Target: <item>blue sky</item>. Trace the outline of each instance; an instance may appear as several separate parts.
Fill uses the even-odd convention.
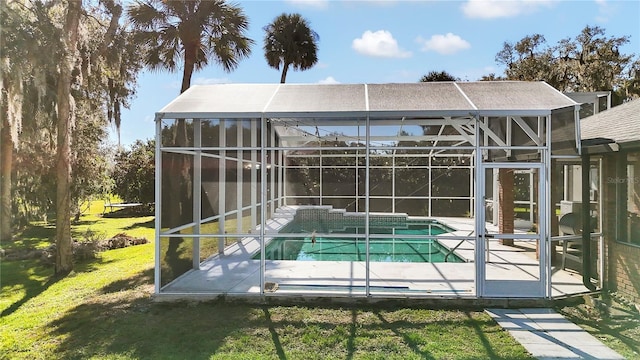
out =
[[[236,1],[249,19],[250,27],[247,35],[255,41],[250,58],[243,60],[234,72],[228,73],[214,65],[193,74],[192,84],[233,83],[279,83],[280,71],[268,67],[262,50],[264,33],[263,28],[281,13],[300,13],[319,35],[319,62],[314,68],[302,72],[289,70],[286,83],[391,83],[416,82],[430,71],[446,71],[464,81],[474,81],[489,73],[502,74],[504,70],[494,59],[505,41],[516,42],[528,35],[541,34],[546,38],[548,45],[555,45],[559,40],[570,37],[575,38],[585,26],[601,26],[608,36],[630,36],[630,43],[620,50],[626,54],[640,54],[640,0],[585,0],[581,1],[539,0],[400,1],[370,0],[348,1],[342,0],[291,0],[287,1]],[[176,73],[143,71],[139,77],[136,97],[132,100],[130,109],[123,109],[121,131],[121,144],[128,147],[137,139],[146,140],[154,137],[153,115],[179,94],[182,70]],[[118,142],[112,129],[111,142]]]

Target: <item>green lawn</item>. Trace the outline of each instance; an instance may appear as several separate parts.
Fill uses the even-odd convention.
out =
[[[96,260],[77,264],[74,272],[62,279],[52,278],[52,268],[41,265],[38,260],[4,261],[0,262],[0,358],[5,359],[367,359],[531,359],[524,348],[480,309],[422,309],[378,307],[294,306],[257,305],[222,302],[188,303],[156,303],[151,300],[153,285],[153,242],[148,244],[102,252]],[[153,240],[153,219],[149,217],[101,217],[102,205],[96,204],[74,229],[74,234],[83,234],[88,230],[110,236],[121,232]],[[19,241],[6,247],[46,246],[52,236],[51,229],[45,224],[36,224],[25,232]],[[627,350],[637,343],[627,337],[622,348]]]

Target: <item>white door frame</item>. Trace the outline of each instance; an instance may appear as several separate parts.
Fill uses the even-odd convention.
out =
[[[547,280],[547,259],[546,242],[548,229],[547,222],[547,210],[546,169],[544,163],[534,163],[482,162],[478,164],[477,189],[476,227],[477,238],[476,243],[476,285],[478,297],[487,297],[542,298],[546,297]],[[538,242],[538,269],[537,280],[499,279],[487,279],[486,265],[489,251],[487,238],[485,205],[486,193],[486,171],[500,168],[517,169],[534,169],[538,171],[538,192],[537,196],[538,210],[537,222],[538,230],[537,234],[529,233],[518,234],[518,238],[525,239]],[[492,238],[512,239],[514,234],[492,234]]]

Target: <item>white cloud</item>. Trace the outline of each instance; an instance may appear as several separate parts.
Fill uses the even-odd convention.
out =
[[[363,33],[362,37],[354,39],[352,43],[352,48],[361,54],[369,56],[395,58],[405,58],[411,56],[411,52],[403,50],[399,47],[397,42],[389,31],[381,30],[374,32],[368,30]]]
[[[318,82],[320,84],[338,84],[341,83],[334,78],[335,77],[330,76],[326,77],[328,78],[323,79]]]
[[[459,36],[451,33],[448,33],[444,35],[437,34],[432,36],[427,40],[420,38],[416,40],[423,45],[422,50],[427,51],[434,51],[440,54],[447,55],[453,54],[462,50],[467,49],[471,47],[470,43],[463,39]]]
[[[487,19],[511,17],[534,12],[544,7],[550,7],[555,0],[512,0],[508,1],[504,0],[469,0],[462,5],[462,10],[465,15],[470,18],[480,18]]]
[[[615,10],[607,1],[603,0],[598,0],[594,1],[596,2],[598,9],[598,13],[595,18],[595,20],[599,23],[606,23],[614,16]]]
[[[328,7],[329,0],[287,0],[287,2],[294,5],[299,7],[303,7],[314,8],[323,9]]]

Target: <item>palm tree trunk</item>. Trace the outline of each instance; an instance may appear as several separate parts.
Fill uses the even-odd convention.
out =
[[[11,177],[13,150],[13,142],[11,136],[11,131],[6,114],[6,109],[4,105],[2,110],[3,118],[3,122],[1,132],[1,156],[0,160],[1,164],[0,179],[0,241],[12,241],[11,215]]]
[[[196,48],[192,46],[185,46],[185,64],[183,72],[182,84],[180,94],[187,90],[190,86],[191,82],[191,78],[194,70],[196,53]]]
[[[57,180],[56,207],[56,261],[55,274],[68,274],[73,268],[72,243],[70,227],[70,189],[71,177],[70,148],[73,110],[71,104],[71,85],[73,61],[78,38],[78,29],[80,14],[82,6],[82,0],[69,0],[68,5],[64,30],[64,58],[61,62],[57,93],[58,118],[57,129],[57,157],[56,176]]]
[[[289,64],[284,64],[282,72],[281,77],[280,83],[285,83],[286,78],[289,66]]]
[[[163,174],[168,181],[169,191],[169,205],[174,209],[168,213],[168,227],[175,227],[192,221],[192,207],[190,203],[191,194],[184,190],[189,189],[190,175],[188,156],[181,154],[172,154],[169,161],[169,174]],[[180,274],[187,270],[191,264],[186,264],[179,258],[178,249],[185,239],[171,237],[165,255],[165,261],[174,274]],[[190,88],[192,73],[193,75],[196,52],[194,47],[185,45],[185,63],[183,74],[182,84],[180,94]],[[177,147],[183,147],[187,145],[187,127],[185,119],[177,119],[177,123],[174,132],[173,145]]]
[[[175,154],[170,168],[179,173],[170,175],[171,201],[172,206],[175,206],[180,210],[171,215],[170,226],[178,226],[192,221],[192,206],[190,203],[191,195],[183,191],[190,188],[189,184],[191,180],[190,175],[190,165],[187,155]],[[193,74],[196,54],[196,48],[193,46],[185,46],[185,63],[182,82],[181,93],[185,91],[190,87],[192,74]],[[177,119],[177,124],[174,135],[174,146],[179,147],[187,146],[187,127],[185,119]]]

